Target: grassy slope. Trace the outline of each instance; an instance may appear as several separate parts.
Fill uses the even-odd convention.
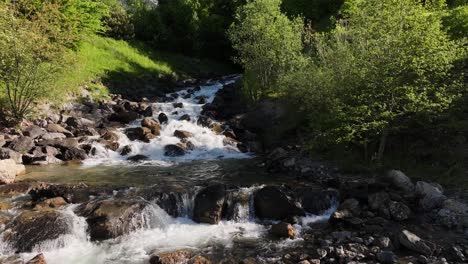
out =
[[[62,92],[78,92],[81,85],[86,85],[97,92],[104,93],[108,92],[99,80],[104,79],[117,79],[123,80],[135,78],[173,76],[178,79],[193,77],[210,74],[223,74],[232,73],[233,69],[226,65],[207,60],[201,60],[190,58],[180,55],[154,51],[142,43],[111,39],[98,36],[93,36],[82,44],[78,51],[74,52],[67,60],[70,60],[69,66],[59,77],[55,83],[58,92],[55,99],[59,99]]]

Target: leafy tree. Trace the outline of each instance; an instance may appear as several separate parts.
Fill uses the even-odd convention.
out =
[[[279,91],[276,86],[278,77],[300,68],[303,64],[302,45],[303,20],[299,18],[291,20],[281,12],[280,8],[281,0],[258,0],[249,2],[239,9],[236,16],[237,22],[230,27],[228,34],[238,55],[234,60],[245,68],[244,82],[244,88],[249,99],[256,101],[264,97],[270,93]]]
[[[380,162],[383,156],[389,133],[397,131],[409,119],[418,114],[435,114],[445,110],[458,95],[456,78],[450,75],[453,64],[457,57],[458,50],[456,44],[450,40],[441,28],[441,19],[439,15],[424,7],[418,0],[358,0],[347,2],[347,20],[338,22],[335,30],[328,34],[316,34],[314,44],[313,63],[304,71],[284,77],[283,84],[298,97],[311,112],[311,123],[317,131],[318,141],[336,143],[353,143],[365,147],[377,141],[377,145],[375,159]],[[325,137],[328,141],[322,141]]]

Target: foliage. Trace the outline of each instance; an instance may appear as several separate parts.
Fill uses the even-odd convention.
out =
[[[450,75],[450,71],[457,56],[458,50],[456,46],[441,29],[441,18],[414,0],[368,0],[347,2],[348,20],[339,22],[332,33],[316,35],[315,49],[312,55],[314,62],[304,71],[292,74],[284,78],[284,86],[295,94],[311,114],[311,123],[316,132],[316,142],[339,143],[363,146],[366,150],[371,145],[375,146],[376,160],[381,161],[389,133],[397,131],[406,125],[409,120],[419,114],[431,115],[445,110],[459,94],[455,87],[459,87],[458,79]]]
[[[44,6],[45,13],[36,12],[27,19],[23,18],[16,12],[20,11],[13,6],[5,4],[0,4],[0,27],[2,31],[0,34],[0,66],[0,89],[3,93],[7,102],[7,108],[10,115],[17,119],[22,119],[25,115],[29,114],[34,103],[39,99],[45,97],[48,92],[49,85],[55,74],[59,71],[60,65],[64,51],[64,47],[62,42],[64,39],[59,31],[56,23],[58,20],[57,16],[59,13],[55,5]]]
[[[464,4],[466,5],[461,5],[452,9],[448,11],[448,14],[444,18],[443,23],[450,35],[456,38],[460,38],[467,37],[468,29],[468,4]]]
[[[103,18],[103,24],[105,28],[104,35],[110,37],[117,39],[124,39],[128,40],[134,38],[134,26],[128,13],[121,3],[116,1],[111,1],[107,4],[109,12]]]
[[[338,13],[338,11],[345,0],[283,0],[282,6],[282,10],[287,14],[291,16],[302,16],[307,20],[305,21],[311,22],[314,28],[319,30],[323,30],[328,28],[332,23],[330,18]]]
[[[300,68],[304,62],[301,54],[302,50],[302,34],[303,23],[302,19],[298,18],[291,20],[281,12],[280,8],[281,0],[258,0],[256,1],[250,1],[244,6],[238,10],[236,17],[238,22],[232,25],[228,33],[234,48],[238,54],[236,61],[245,68],[244,87],[249,98],[253,101],[257,101],[268,94],[272,92],[278,91],[276,85],[279,77]]]

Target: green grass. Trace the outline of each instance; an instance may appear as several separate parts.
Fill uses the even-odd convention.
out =
[[[130,42],[97,36],[93,36],[83,43],[76,52],[71,52],[67,58],[64,58],[68,65],[60,75],[55,84],[57,91],[55,98],[59,100],[62,96],[62,92],[69,93],[77,93],[81,85],[86,85],[90,91],[98,97],[106,96],[109,92],[105,85],[109,80],[115,83],[150,77],[157,78],[181,79],[201,76],[229,74],[235,71],[230,66],[208,60],[202,60],[190,58],[180,55],[155,51],[141,42]]]

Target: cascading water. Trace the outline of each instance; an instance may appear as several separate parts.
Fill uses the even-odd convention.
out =
[[[236,146],[226,144],[224,135],[218,134],[211,129],[198,124],[197,120],[199,119],[204,105],[213,101],[217,92],[225,85],[233,83],[239,77],[232,77],[222,83],[218,82],[201,86],[199,90],[192,87],[173,93],[167,95],[169,102],[157,103],[152,103],[153,113],[153,118],[156,120],[159,114],[164,113],[168,118],[167,123],[162,124],[160,135],[147,143],[140,141],[131,141],[124,132],[126,128],[118,129],[120,149],[113,151],[105,148],[105,146],[95,141],[91,143],[96,150],[96,154],[84,162],[86,165],[109,164],[121,163],[127,159],[119,154],[123,146],[130,146],[132,150],[131,155],[143,155],[149,158],[145,163],[160,165],[169,165],[174,162],[182,161],[201,160],[207,160],[223,158],[246,158],[250,156],[240,152]],[[189,139],[194,148],[185,155],[180,157],[169,157],[165,155],[164,147],[168,145],[181,143],[181,140],[174,135],[175,130],[186,131],[192,135]],[[127,128],[140,126],[141,119],[129,124]],[[185,116],[184,120],[180,119]]]

